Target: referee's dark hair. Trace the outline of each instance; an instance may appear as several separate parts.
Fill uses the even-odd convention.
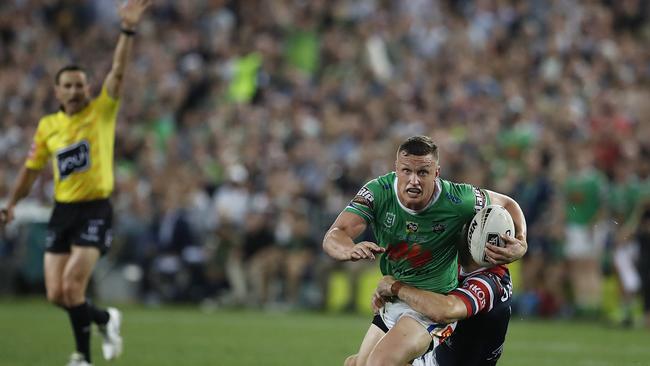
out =
[[[59,85],[61,75],[65,72],[74,71],[79,71],[85,73],[86,73],[86,70],[82,67],[78,65],[74,64],[70,64],[65,66],[59,70],[57,72],[55,76],[55,85]]]
[[[409,138],[400,145],[397,152],[398,154],[404,151],[407,155],[411,155],[422,156],[432,154],[435,160],[438,161],[438,147],[429,136],[414,136]]]

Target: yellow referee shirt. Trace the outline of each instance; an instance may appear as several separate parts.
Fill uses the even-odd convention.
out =
[[[106,89],[102,88],[100,95],[94,99],[81,111],[71,116],[66,115],[63,111],[44,116],[39,123],[28,158],[25,164],[28,169],[41,170],[51,156],[55,181],[54,194],[56,202],[77,202],[108,198],[112,192],[114,183],[113,172],[113,159],[116,119],[119,107],[119,100],[113,98],[108,95]]]

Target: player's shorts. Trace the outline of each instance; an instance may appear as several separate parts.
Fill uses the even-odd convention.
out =
[[[111,245],[112,239],[112,205],[108,199],[69,203],[56,202],[49,222],[45,250],[50,253],[70,253],[71,245],[93,247],[99,248],[101,254],[105,254]]]
[[[409,364],[415,366],[438,366],[436,357],[435,356],[433,338],[428,350],[421,356],[411,361]],[[372,323],[379,328],[386,334],[389,330],[389,329],[384,322],[380,314],[374,316]]]
[[[640,255],[639,247],[637,242],[628,242],[614,250],[614,264],[619,276],[621,284],[625,292],[630,293],[635,293],[641,289],[641,278],[636,267],[635,261]]]
[[[411,366],[439,366],[435,355],[436,355],[435,351],[432,350],[417,358],[411,362]]]
[[[456,327],[457,323],[455,322],[447,324],[436,323],[424,315],[414,310],[407,304],[399,299],[393,302],[387,302],[381,310],[379,314],[387,328],[390,329],[394,326],[401,317],[406,316],[411,317],[423,326],[432,337],[432,344],[431,349],[433,349],[451,335]]]
[[[566,226],[566,239],[565,254],[568,259],[586,259],[590,258],[597,259],[601,258],[606,243],[609,230],[608,225],[602,222],[593,226],[573,225]]]

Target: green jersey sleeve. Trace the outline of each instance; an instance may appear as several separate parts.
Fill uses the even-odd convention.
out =
[[[381,185],[377,179],[373,179],[364,185],[350,202],[344,210],[346,212],[350,212],[361,216],[370,226],[375,220],[376,212],[375,207],[375,203],[380,197],[383,191]]]
[[[449,191],[455,196],[460,198],[459,210],[461,215],[466,222],[472,219],[476,213],[486,206],[490,204],[489,196],[486,190],[464,183],[450,183]]]

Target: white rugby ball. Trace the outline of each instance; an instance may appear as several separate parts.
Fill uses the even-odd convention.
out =
[[[489,205],[478,211],[470,223],[467,234],[467,240],[472,258],[481,266],[492,266],[492,263],[488,262],[485,253],[485,248],[487,243],[503,247],[505,244],[499,235],[514,236],[514,224],[511,216],[507,210],[499,205]]]

